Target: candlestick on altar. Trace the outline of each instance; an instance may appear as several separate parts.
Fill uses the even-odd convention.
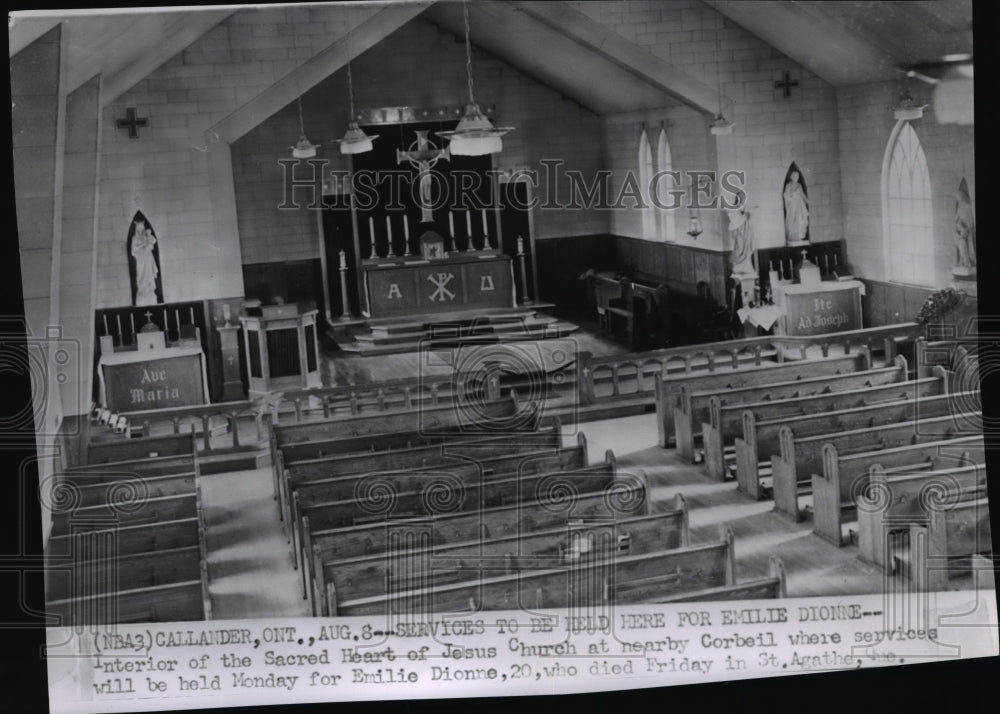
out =
[[[387,238],[388,242],[388,250],[387,257],[395,257],[393,247],[392,236],[391,223],[391,219],[389,215],[386,215]]]
[[[406,246],[405,255],[408,256],[412,255],[410,245],[410,236],[408,220],[408,216],[404,215],[403,225],[404,231],[404,235]]]
[[[129,317],[130,317],[133,340],[134,342],[134,337],[136,333],[134,318],[134,314],[130,313]]]
[[[340,281],[342,305],[342,313],[339,319],[343,321],[350,320],[351,316],[349,311],[348,294],[346,280],[347,268],[346,255],[344,250],[340,250],[339,255],[340,267],[339,265],[340,277]]]
[[[106,313],[102,315],[104,328],[104,335],[107,336],[109,335],[109,331]]]
[[[195,322],[194,311],[193,306],[189,306],[189,314],[192,326]]]
[[[120,314],[116,314],[115,316],[117,324],[118,335],[119,339],[119,344],[124,344],[122,327],[121,323]]]
[[[454,218],[453,214],[450,210],[448,213],[449,223],[449,230],[453,240],[455,236],[454,225]]]
[[[482,224],[484,233],[484,237],[488,233],[487,218],[487,213],[485,208],[481,211],[482,217]]]
[[[177,332],[178,339],[180,339],[180,327],[181,327],[179,315],[179,309],[175,307],[175,318],[176,322]]]
[[[472,239],[471,216],[471,212],[467,209],[465,213],[466,221],[466,226],[467,240],[465,250],[465,252],[470,252],[472,249]]]
[[[521,285],[522,297],[521,302],[526,305],[531,303],[527,289],[525,258],[523,240],[519,235],[516,242],[517,248],[517,256],[519,264],[519,269],[521,281]]]
[[[368,257],[369,260],[375,260],[377,256],[376,254],[375,247],[374,219],[372,216],[371,216],[369,216],[370,249],[370,253]]]

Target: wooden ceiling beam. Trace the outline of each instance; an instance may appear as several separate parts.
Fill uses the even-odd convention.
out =
[[[525,2],[521,0],[511,0],[510,4],[526,15],[544,24],[576,42],[589,52],[613,63],[684,104],[707,115],[712,115],[718,110],[720,98],[717,88],[706,84],[688,74],[684,71],[600,24],[564,2]],[[601,91],[595,85],[590,91]]]
[[[204,34],[233,14],[234,10],[210,10],[191,13],[185,13],[171,20],[156,42],[150,43],[145,42],[127,57],[118,60],[105,78],[102,106],[106,106],[111,103],[173,57],[188,47]]]

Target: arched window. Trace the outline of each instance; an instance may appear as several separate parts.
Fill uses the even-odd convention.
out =
[[[674,210],[662,207],[671,205],[670,191],[677,186],[672,177],[661,176],[657,184],[657,192],[658,204],[656,208],[657,222],[661,239],[670,242],[676,242],[676,231],[674,219]],[[672,157],[665,129],[661,128],[658,141],[657,158],[657,169],[660,174],[672,170]]]
[[[933,287],[935,283],[935,270],[932,206],[930,179],[925,156],[916,133],[908,121],[900,120],[894,128],[884,155],[882,178],[882,204],[884,245],[886,266],[885,275],[888,280]]]
[[[640,196],[642,196],[644,207],[640,207],[642,218],[642,237],[646,239],[656,239],[656,220],[649,193],[651,181],[654,172],[652,151],[645,128],[643,130],[640,138],[638,159],[639,171]]]

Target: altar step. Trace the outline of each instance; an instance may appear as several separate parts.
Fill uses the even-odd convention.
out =
[[[409,352],[428,347],[437,348],[453,346],[458,343],[464,344],[510,342],[529,340],[535,341],[564,337],[579,329],[576,325],[539,312],[535,309],[512,308],[488,313],[468,312],[404,318],[389,318],[369,321],[366,326],[352,329],[347,340],[342,334],[336,338],[339,345],[346,352],[369,355]]]

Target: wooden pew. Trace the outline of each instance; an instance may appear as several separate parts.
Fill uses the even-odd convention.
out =
[[[878,403],[834,411],[788,416],[757,422],[754,410],[745,410],[743,414],[743,437],[735,442],[738,490],[753,498],[761,498],[760,463],[771,457],[772,476],[776,500],[791,493],[783,488],[791,485],[793,476],[807,482],[809,473],[817,472],[821,465],[820,448],[825,441],[837,442],[842,448],[858,451],[897,445],[929,435],[948,434],[980,423],[982,417],[976,416],[964,420],[955,412],[965,404],[962,394],[946,394],[921,398]]]
[[[770,555],[769,560],[768,576],[739,583],[666,596],[654,597],[643,602],[654,603],[702,602],[715,601],[769,599],[783,598],[787,596],[785,564],[776,556]]]
[[[920,469],[920,462],[924,462],[924,470],[934,470],[956,465],[983,464],[983,437],[979,435],[948,440],[932,441],[879,450],[840,454],[835,443],[824,443],[822,447],[822,465],[819,473],[813,472],[811,476],[814,532],[821,537],[839,546],[843,544],[842,528],[846,514],[852,515],[856,507],[855,498],[867,488],[869,471],[873,465],[880,464],[887,470],[909,469],[911,473]],[[776,509],[778,495],[776,486]]]
[[[107,503],[115,498],[116,493],[123,489],[133,490],[142,498],[156,498],[194,493],[197,474],[192,471],[184,473],[161,475],[149,477],[130,474],[119,474],[120,478],[109,480],[110,475],[102,475],[102,480],[97,483],[83,484],[83,477],[79,474],[75,475],[80,507],[96,506]]]
[[[479,479],[477,473],[465,483],[452,472],[438,469],[424,474],[409,490],[393,492],[393,483],[381,473],[367,475],[357,486],[361,493],[340,501],[309,501],[309,492],[295,491],[293,497],[295,524],[303,516],[308,516],[312,527],[321,530],[343,527],[373,519],[429,516],[501,506],[544,493],[546,487],[568,487],[580,492],[597,491],[613,483],[616,477],[615,457],[612,451],[608,450],[603,464],[571,470],[528,474],[510,473],[487,479]]]
[[[303,517],[304,552],[314,553],[313,544],[319,546],[319,559],[324,562],[385,552],[390,532],[407,532],[411,527],[417,529],[433,526],[434,544],[441,545],[523,534],[564,525],[569,518],[602,519],[631,517],[648,514],[646,477],[642,470],[635,473],[619,474],[614,482],[597,491],[572,494],[569,488],[563,491],[564,498],[553,497],[542,501],[535,500],[471,512],[449,514],[432,519],[400,519],[369,523],[351,527],[320,530],[311,528],[307,517]]]
[[[279,512],[286,527],[286,536],[291,536],[287,529],[291,510],[291,495],[287,485],[303,480],[309,480],[316,476],[321,478],[333,473],[346,474],[386,469],[387,459],[394,468],[418,467],[451,461],[455,455],[469,455],[475,458],[488,459],[497,454],[507,454],[534,449],[558,449],[562,443],[561,425],[558,420],[553,420],[551,425],[536,432],[515,437],[510,435],[487,437],[450,438],[407,435],[377,435],[365,441],[361,450],[297,460],[306,448],[319,450],[320,444],[295,445],[293,453],[288,454],[290,447],[278,447],[272,430],[271,445],[274,498],[279,501]],[[346,444],[340,442],[340,447],[347,448]]]
[[[494,480],[505,475],[524,475],[586,468],[588,463],[585,439],[581,431],[581,443],[576,446],[563,449],[525,452],[506,456],[496,456],[486,459],[478,459],[472,456],[462,457],[456,455],[424,466],[401,469],[394,468],[394,463],[388,459],[386,469],[346,474],[308,480],[292,480],[290,471],[289,486],[297,495],[300,505],[330,501],[344,500],[356,497],[360,486],[374,476],[393,487],[399,493],[419,488],[433,478],[435,473],[447,473],[455,477],[464,485]]]
[[[53,503],[51,534],[46,548],[48,611],[66,617],[71,623],[200,620],[211,619],[211,601],[208,590],[206,542],[202,526],[199,468],[193,435],[168,439],[170,454],[77,467],[57,475],[50,497]]]
[[[850,373],[870,370],[870,355],[867,349],[862,349],[859,354],[818,360],[798,361],[736,370],[722,374],[694,374],[663,379],[659,374],[655,376],[655,394],[657,421],[660,447],[668,448],[670,439],[675,436],[674,413],[680,406],[681,388],[686,387],[691,392],[728,390],[820,376]]]
[[[586,443],[584,434],[578,433],[577,454],[566,454],[557,449],[562,440],[561,424],[556,419],[549,428],[529,435],[523,440],[512,436],[468,439],[456,439],[421,447],[410,447],[402,450],[367,451],[363,453],[348,453],[306,462],[295,462],[288,470],[288,478],[283,475],[283,452],[279,449],[274,459],[275,490],[287,541],[291,544],[296,570],[301,562],[301,541],[296,526],[299,522],[294,515],[296,507],[293,492],[304,479],[318,473],[343,473],[334,483],[355,488],[359,477],[375,471],[397,470],[419,459],[417,472],[435,468],[434,464],[454,464],[463,456],[466,462],[482,460],[484,468],[503,468],[506,460],[517,464],[525,456],[538,454],[536,448],[553,449],[551,462],[559,463],[563,457],[568,465],[582,457],[581,466],[586,466]],[[353,489],[351,495],[337,496],[331,494],[327,500],[347,499],[353,497]],[[367,471],[360,473],[347,470],[359,466],[368,466]],[[333,479],[324,479],[334,488]]]
[[[910,526],[910,566],[911,581],[920,591],[939,591],[948,589],[949,569],[948,559],[966,559],[978,555],[992,555],[991,527],[988,498],[984,497],[959,502],[947,509],[929,509],[929,524]]]
[[[734,429],[738,428],[739,415],[731,413],[741,404],[754,404],[765,400],[771,402],[837,392],[887,386],[907,380],[907,367],[905,359],[898,355],[893,367],[828,376],[824,375],[766,385],[755,385],[733,389],[710,388],[694,392],[686,385],[682,385],[678,405],[675,409],[674,423],[677,454],[690,463],[696,462],[695,442],[700,434],[706,441],[704,424],[711,424],[713,396],[719,408],[728,407],[727,415]]]
[[[192,433],[118,440],[103,442],[92,442],[87,445],[86,464],[93,465],[130,461],[137,461],[150,458],[174,456],[189,456],[195,448],[195,436],[192,428]]]
[[[753,459],[756,452],[757,461],[765,461],[770,458],[772,445],[756,443],[759,448],[754,453],[751,447],[756,436],[756,425],[795,415],[806,415],[890,402],[922,399],[948,393],[947,377],[942,376],[841,391],[832,388],[813,395],[759,402],[723,406],[721,395],[713,395],[709,401],[709,422],[702,424],[702,433],[706,473],[721,480],[727,475],[727,444],[733,443],[730,459],[738,466],[738,449],[743,448],[742,458],[745,462]],[[740,490],[754,498],[758,497],[751,471],[745,468],[746,482],[740,481]],[[831,377],[835,388],[840,377]],[[746,411],[751,415],[744,418]]]
[[[142,522],[148,523],[174,520],[189,517],[197,513],[197,498],[194,492],[146,499],[141,509],[130,511],[112,504],[105,503],[76,509],[70,514],[59,512],[54,513],[51,535],[58,536],[67,534],[71,526],[79,530],[94,528],[105,528],[110,520],[123,524]]]
[[[522,431],[529,432],[536,430],[539,405],[534,403],[520,404],[515,391],[507,398],[477,404],[474,410],[450,404],[413,410],[360,415],[347,419],[335,419],[297,424],[273,426],[276,446],[286,451],[286,457],[293,456],[293,447],[301,443],[326,444],[326,451],[322,453],[310,453],[305,458],[365,449],[363,444],[370,441],[372,436],[393,434],[414,436],[425,435],[433,437],[475,436],[486,437],[510,433],[510,429],[499,427],[515,423]]]
[[[327,615],[327,599],[324,595],[330,586],[340,600],[385,594],[393,570],[403,573],[429,574],[432,569],[435,582],[460,580],[487,565],[502,561],[507,573],[537,566],[547,561],[562,562],[571,549],[574,532],[579,530],[567,522],[557,527],[527,533],[446,545],[433,545],[422,548],[394,548],[386,553],[326,562],[320,560],[318,546],[314,545],[312,569],[315,574],[312,597],[315,615]],[[619,519],[605,525],[614,529],[613,548],[620,554],[632,554],[686,547],[690,545],[686,504],[682,495],[677,494],[672,510],[651,515]],[[442,573],[441,565],[455,567]],[[597,524],[587,524],[585,530]]]
[[[733,533],[727,529],[725,539],[719,542],[636,555],[601,557],[568,562],[561,567],[492,576],[485,575],[473,580],[350,600],[337,600],[335,591],[330,593],[329,612],[344,615],[400,614],[426,612],[443,613],[523,608],[582,607],[644,602],[652,597],[734,584]]]
[[[926,520],[928,508],[986,495],[986,471],[983,466],[974,464],[933,471],[888,474],[879,463],[869,469],[867,490],[857,496],[858,533],[859,555],[862,560],[884,567],[892,563],[888,551],[890,531],[907,528],[916,521]]]

